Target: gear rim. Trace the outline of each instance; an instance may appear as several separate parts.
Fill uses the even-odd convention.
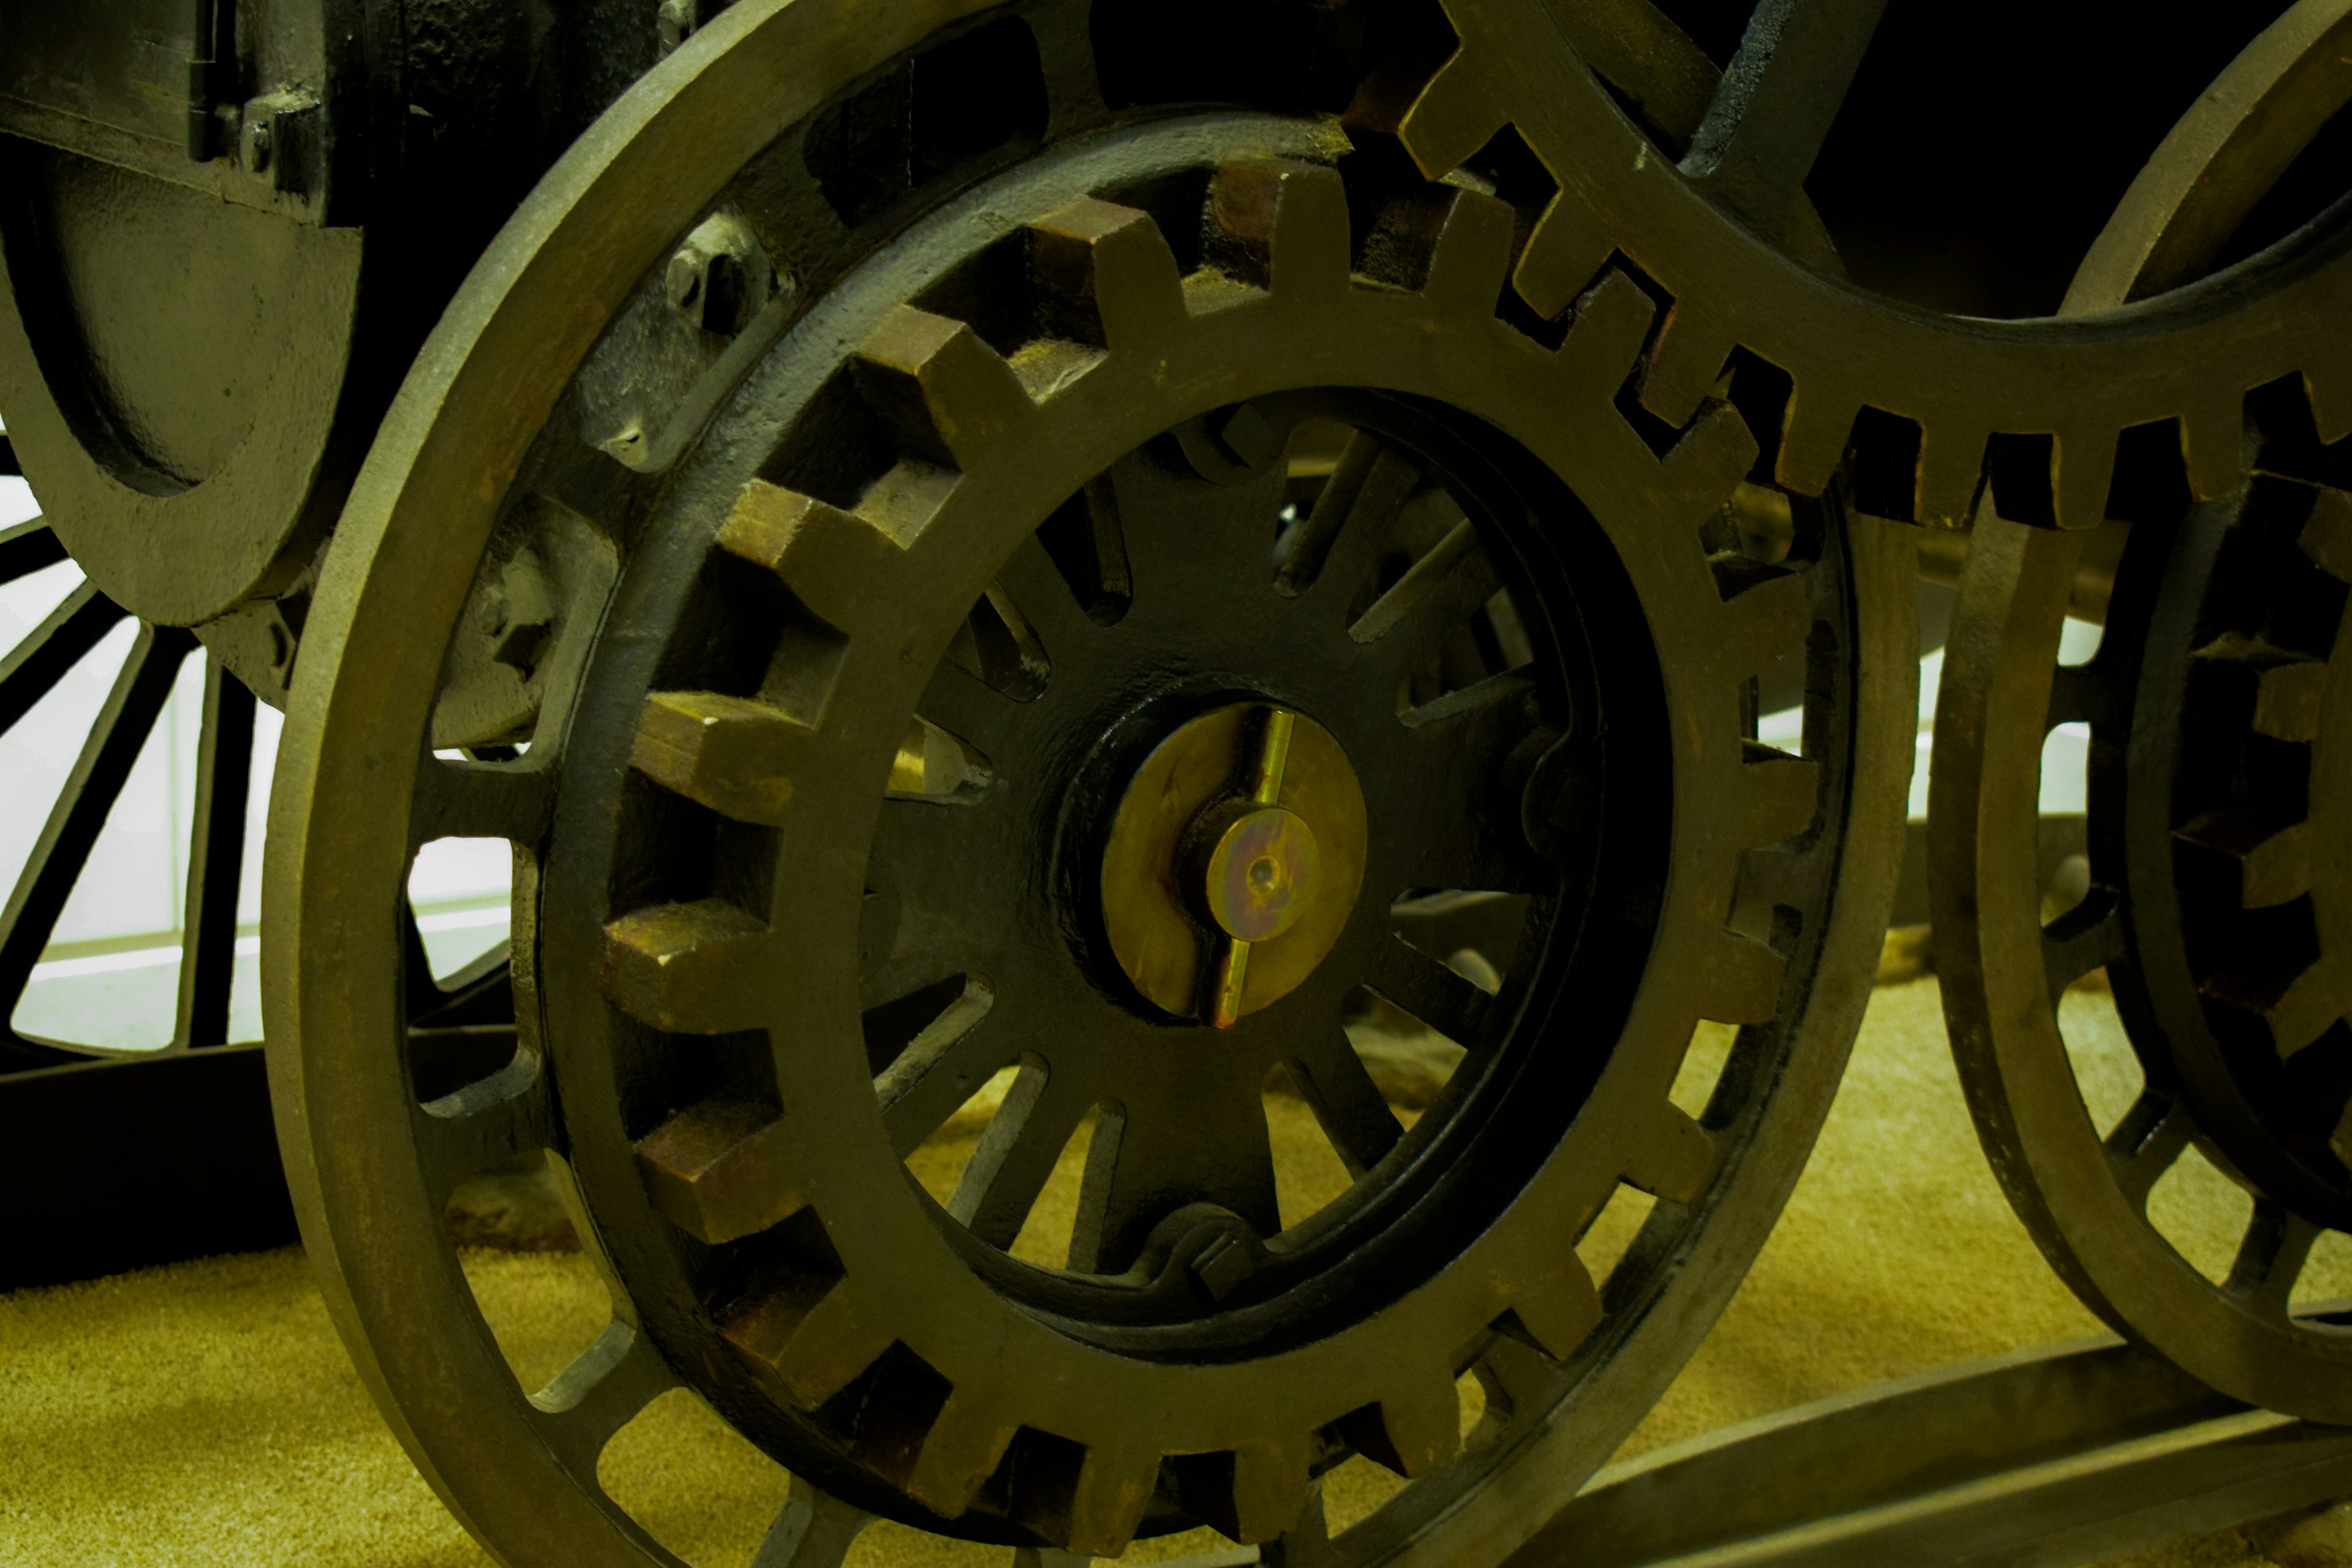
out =
[[[569,1541],[585,1552],[601,1552],[599,1542],[616,1546],[634,1540],[625,1549],[632,1556],[644,1542],[625,1533],[617,1540],[610,1535],[603,1513],[592,1504],[585,1513],[562,1506],[550,1507],[545,1489],[526,1487],[517,1490],[521,1476],[506,1466],[499,1484],[484,1487],[452,1472],[432,1458],[436,1444],[425,1439],[419,1426],[442,1433],[441,1442],[453,1445],[450,1453],[475,1447],[460,1440],[460,1433],[448,1426],[453,1413],[437,1405],[425,1388],[414,1383],[415,1367],[395,1360],[388,1362],[368,1347],[372,1334],[382,1334],[386,1349],[395,1349],[404,1342],[415,1342],[420,1332],[428,1342],[438,1337],[446,1339],[441,1350],[461,1363],[484,1349],[478,1324],[469,1331],[462,1321],[454,1321],[436,1310],[427,1310],[419,1315],[433,1321],[410,1323],[405,1333],[362,1294],[354,1294],[352,1277],[344,1272],[352,1260],[333,1258],[330,1231],[320,1228],[322,1195],[331,1185],[339,1193],[332,1206],[347,1209],[352,1199],[364,1197],[339,1181],[321,1184],[322,1166],[326,1172],[353,1172],[362,1154],[357,1148],[336,1149],[311,1145],[308,1158],[318,1162],[296,1178],[314,1235],[322,1240],[321,1255],[331,1269],[327,1292],[361,1362],[363,1370],[394,1415],[395,1424],[423,1467],[443,1494],[476,1529],[495,1538],[521,1539],[512,1531],[526,1529],[532,1538],[544,1542]],[[543,258],[549,251],[548,238],[562,236],[571,210],[563,206],[563,191],[531,216],[535,223],[524,225],[521,237],[509,237],[509,243],[501,248],[524,266],[498,281],[499,287],[474,300],[475,310],[458,312],[456,325],[445,328],[443,353],[451,356],[430,367],[428,381],[436,376],[454,377],[454,384],[446,381],[438,388],[415,392],[402,403],[407,417],[395,423],[389,446],[396,454],[403,446],[426,434],[439,403],[453,396],[461,401],[483,395],[478,384],[469,382],[463,362],[454,356],[455,346],[465,342],[468,330],[479,336],[487,331],[493,342],[505,332],[523,330],[519,322],[530,312],[520,308],[499,310],[500,298],[531,300],[536,289],[560,294],[565,279],[533,274],[530,265],[535,254]],[[552,1459],[554,1466],[546,1478],[554,1482],[566,1464],[575,1464],[590,1436],[617,1406],[615,1403],[629,1399],[633,1389],[640,1398],[660,1385],[657,1369],[642,1350],[644,1342],[626,1322],[617,1322],[605,1340],[574,1373],[546,1392],[534,1404],[541,1415],[524,1422],[524,1429],[531,1428],[535,1420],[541,1436],[525,1442],[549,1445],[532,1449],[544,1458],[529,1461],[523,1469]],[[445,789],[418,803],[421,809],[411,827],[430,837],[435,827],[445,827],[463,816],[477,826],[490,821],[508,836],[529,841],[546,809],[542,781],[533,777],[540,771],[535,764],[519,767],[463,769],[449,772],[446,784],[466,800],[451,796]],[[1747,1250],[1760,1239],[1761,1227],[1757,1222],[1757,1212],[1773,1210],[1793,1175],[1793,1166],[1785,1156],[1768,1171],[1743,1164],[1738,1168],[1747,1180],[1727,1184],[1709,1194],[1705,1206],[1713,1209],[1727,1202],[1727,1189],[1736,1186],[1744,1196],[1738,1210],[1739,1220],[1716,1226],[1684,1257],[1686,1276],[1694,1272],[1706,1281],[1706,1289],[1718,1301],[1736,1278]],[[370,580],[370,563],[381,561],[373,546],[387,515],[372,510],[380,502],[402,513],[423,500],[422,490],[398,479],[403,459],[397,456],[386,457],[380,448],[378,468],[381,482],[392,487],[365,498],[356,516],[360,525],[358,536],[369,542],[343,554],[342,559],[358,564],[344,567],[343,574],[334,580],[330,601],[335,608],[320,624],[327,630],[328,640],[320,646],[333,652],[348,647],[355,630],[375,633],[377,626],[393,631],[397,641],[397,628],[374,620],[389,606],[381,600],[355,620],[352,617],[360,605],[350,597]],[[1775,1120],[1769,1143],[1785,1150],[1792,1138],[1799,1146],[1810,1139],[1811,1127],[1817,1124],[1819,1111],[1826,1107],[1827,1086],[1834,1076],[1835,1061],[1823,1062],[1824,1056],[1835,1058],[1837,1044],[1850,1036],[1850,1025],[1860,1003],[1851,985],[1833,985],[1825,1016],[1815,1019],[1820,1027],[1808,1026],[1807,1036],[1816,1042],[1806,1057],[1807,1068],[1775,1079],[1772,1089],[1788,1096],[1787,1102],[1799,1108]],[[516,1066],[491,1087],[486,1084],[484,1097],[464,1090],[460,1098],[472,1100],[475,1109],[495,1111],[488,1121],[464,1132],[446,1124],[453,1119],[446,1113],[462,1108],[453,1102],[439,1111],[421,1112],[411,1131],[455,1154],[458,1147],[494,1132],[488,1122],[504,1121],[509,1134],[524,1131],[544,1112],[544,1106],[529,1092],[536,1069],[535,1059],[519,1058]],[[373,1068],[362,1068],[345,1082],[331,1086],[326,1079],[298,1064],[285,1068],[281,1082],[288,1093],[281,1100],[281,1112],[299,1147],[302,1145],[300,1131],[306,1118],[317,1115],[329,1121],[335,1120],[331,1105],[345,1094],[365,1088],[370,1094],[391,1089],[379,1061]],[[757,68],[749,62],[765,59],[779,42],[822,43],[822,37],[794,39],[795,25],[809,20],[805,10],[781,22],[774,11],[756,15],[745,11],[731,18],[718,36],[727,45],[745,37],[757,36],[763,47],[746,50],[745,68]],[[1853,910],[1874,901],[1868,895],[1832,900],[1833,930],[1822,930],[1819,940],[1834,945],[1850,961],[1862,952],[1864,941],[1874,942],[1875,935],[1870,918],[1874,910],[1854,919]],[[323,991],[315,992],[307,1009],[299,998],[281,995],[276,1005],[281,1025],[307,1013],[316,1023],[324,1019],[321,1007],[348,1022],[357,1022],[373,1005],[362,1002],[354,1013],[348,1000],[338,1003]],[[1528,1505],[1522,1501],[1510,1504],[1503,1513],[1496,1514],[1491,1506],[1473,1509],[1468,1518],[1480,1539],[1489,1543],[1478,1550],[1498,1552],[1508,1548],[1509,1537],[1523,1528],[1507,1522]],[[300,925],[282,917],[272,932],[281,942],[290,942],[312,952],[352,937],[362,937],[362,947],[367,946],[362,933],[368,922],[364,918],[331,931],[313,931],[306,945]],[[667,211],[679,204],[682,192],[647,178],[653,172],[641,163],[635,163],[610,183],[622,185],[639,181],[645,195],[658,198],[631,211]],[[315,735],[299,740],[291,754],[298,759],[287,776],[315,779],[321,766],[331,774],[344,764],[336,759],[343,754],[331,747],[323,754],[315,748]],[[313,842],[314,856],[280,857],[278,884],[290,892],[304,885],[304,864],[320,865],[331,850],[326,840],[334,837],[333,830],[325,828],[323,836]],[[463,440],[478,447],[519,442],[524,436],[511,417],[503,421],[493,419],[467,430]],[[632,226],[627,232],[600,236],[600,243],[584,247],[588,254],[602,257],[628,253],[632,243],[646,250],[657,249],[657,244],[646,243],[648,230]],[[438,574],[431,567],[404,586],[398,596],[438,593],[446,596],[462,589],[454,574]],[[615,135],[576,157],[562,173],[584,176],[596,174],[598,160],[614,153],[615,145],[629,140],[625,133]],[[329,679],[322,675],[312,685],[318,694],[309,706],[297,702],[297,735],[306,724],[324,720],[331,707],[331,688],[318,683]],[[1878,729],[1872,729],[1869,736],[1875,743],[1868,747],[1867,769],[1883,773],[1894,761]],[[657,110],[671,83],[665,79],[651,84],[632,101],[631,109]],[[1894,567],[1889,564],[1891,551],[1874,546],[1864,553],[1873,557],[1867,568],[1883,584]],[[369,857],[363,854],[349,859],[338,859],[337,883],[352,873],[364,876]],[[1409,1558],[1417,1557],[1423,1549],[1408,1547],[1409,1537],[1420,1525],[1401,1521],[1407,1535],[1392,1538],[1391,1546],[1406,1551]],[[509,1429],[513,1416],[494,1415],[496,1401],[475,1411],[503,1430]],[[321,1068],[339,1047],[328,1044],[324,1035],[305,1034],[299,1037],[318,1040]],[[1465,1516],[1456,1513],[1448,1532],[1456,1545],[1467,1538],[1464,1529]],[[1623,1323],[1621,1337],[1642,1331],[1647,1320],[1643,1312]],[[470,505],[478,513],[486,499],[444,498],[459,502],[453,510],[464,514]],[[693,114],[681,112],[665,129],[674,133],[682,125],[693,130]],[[435,1276],[431,1286],[445,1289],[452,1282],[449,1269],[428,1270]],[[716,89],[699,94],[698,108],[706,114],[719,95]],[[405,712],[386,715],[380,707],[370,717],[373,722],[390,717],[394,729],[400,728]],[[310,886],[323,899],[331,900],[338,895],[336,888],[314,881]],[[396,1232],[405,1227],[420,1241],[423,1234],[414,1232],[414,1215],[407,1220],[393,1220],[391,1228]],[[1528,1437],[1540,1447],[1557,1447],[1556,1439],[1544,1433],[1531,1433]],[[305,814],[289,805],[280,812],[284,820],[299,825]],[[1663,1382],[1663,1374],[1649,1367],[1640,1374],[1651,1386]],[[620,163],[631,164],[637,148],[620,146]],[[531,1493],[532,1501],[520,1514],[513,1511],[522,1493]],[[394,1398],[389,1384],[396,1380],[412,1398]],[[568,349],[561,342],[549,357],[560,366]],[[373,577],[375,588],[384,590],[391,580],[379,572]],[[862,47],[876,43],[875,35],[868,30],[857,41]],[[443,1368],[430,1381],[448,1389]],[[692,63],[698,67],[721,51],[715,49]],[[314,831],[325,827],[315,816],[309,819]],[[524,423],[535,416],[528,407],[520,411]],[[282,910],[294,907],[282,897],[275,907]],[[304,973],[298,967],[280,971],[289,975]],[[595,193],[609,199],[610,185]],[[584,349],[584,342],[575,337],[568,342]],[[1742,1137],[1757,1131],[1751,1121]],[[564,1490],[559,1480],[553,1490],[558,1496]],[[449,455],[444,444],[436,442],[445,457]],[[1885,824],[1874,824],[1883,838]],[[733,73],[723,71],[715,73],[723,79]],[[559,1436],[563,1432],[577,1432],[577,1436]],[[452,513],[441,510],[444,523]],[[383,859],[380,843],[374,858]],[[657,112],[647,116],[657,121],[663,117]],[[512,1090],[524,1090],[520,1096],[507,1094]],[[508,1521],[505,1529],[498,1526],[500,1520]],[[464,808],[469,805],[475,809],[468,814]],[[808,24],[822,27],[822,21]],[[625,122],[635,116],[620,117]],[[488,526],[486,515],[481,526]],[[1367,1550],[1374,1545],[1367,1539]]]

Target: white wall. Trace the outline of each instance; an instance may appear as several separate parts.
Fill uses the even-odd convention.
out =
[[[14,1018],[19,1030],[37,1037],[119,1049],[152,1049],[171,1042],[204,674],[202,658],[191,658],[184,667],[164,716],[142,751]],[[0,890],[15,887],[135,634],[128,622],[95,648],[14,729],[0,734]],[[436,970],[446,970],[505,936],[508,858],[503,844],[433,845],[421,858],[410,888]],[[262,837],[280,716],[265,706],[257,710],[254,770],[239,913],[241,935],[232,1001],[231,1037],[259,1038],[257,935]],[[79,570],[68,562],[0,588],[0,649],[12,647],[82,581]],[[38,506],[23,480],[0,477],[0,528],[37,516]]]

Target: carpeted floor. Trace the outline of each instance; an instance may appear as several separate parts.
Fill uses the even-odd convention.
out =
[[[298,1251],[218,1259],[0,1300],[0,1564],[110,1568],[299,1563],[321,1568],[456,1568],[488,1561],[447,1517],[375,1417],[334,1336]],[[1881,988],[1825,1136],[1779,1229],[1716,1332],[1627,1446],[1627,1454],[1889,1376],[2093,1331],[2095,1325],[2042,1264],[1984,1169],[1946,1051],[1933,979]],[[657,1536],[700,1568],[744,1563],[788,1482],[686,1394],[671,1394],[622,1433],[603,1463],[606,1488]],[[477,1296],[527,1387],[561,1366],[603,1321],[602,1291],[576,1254],[468,1255]],[[2153,1210],[2193,1263],[2225,1259],[2246,1203],[2211,1169],[2189,1162],[2158,1189]],[[2106,996],[2085,989],[2067,997],[2064,1016],[2095,1112],[2109,1119],[2129,1100],[2131,1069]],[[1002,1564],[1003,1556],[881,1526],[860,1541],[854,1568]],[[1277,1119],[1288,1207],[1314,1203],[1339,1174],[1294,1101]],[[2259,1568],[2265,1562],[2234,1531],[2135,1559],[2140,1568]],[[1360,1463],[1333,1478],[1331,1508],[1343,1520],[1376,1505],[1386,1483]],[[2312,1296],[2352,1294],[2352,1247],[2318,1256],[2303,1284]],[[942,1180],[959,1152],[949,1146],[923,1175]],[[1153,1543],[1150,1559],[1193,1542]]]

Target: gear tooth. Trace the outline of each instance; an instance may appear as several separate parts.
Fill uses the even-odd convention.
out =
[[[1507,204],[1473,191],[1452,192],[1431,255],[1423,292],[1428,299],[1471,312],[1493,312],[1509,265],[1514,217]]]
[[[2252,727],[2259,733],[2285,742],[2308,742],[2316,738],[2328,676],[2328,665],[2317,660],[2294,659],[2269,667],[2259,675]]]
[[[1747,847],[1760,847],[1797,837],[1811,829],[1818,815],[1820,767],[1815,762],[1750,741],[1744,743],[1742,778],[1747,798],[1748,829],[1743,840]]]
[[[1251,1544],[1271,1541],[1291,1529],[1298,1521],[1306,1504],[1309,1486],[1313,1444],[1304,1434],[1289,1441],[1263,1439],[1242,1445],[1234,1451],[1232,1528],[1219,1522],[1215,1526],[1239,1543]]]
[[[780,1165],[786,1143],[782,1124],[769,1107],[734,1100],[709,1100],[678,1111],[635,1145],[640,1172],[654,1206],[678,1226],[707,1244],[718,1245],[766,1230],[804,1207],[803,1199]]]
[[[1460,1439],[1460,1402],[1454,1384],[1440,1363],[1423,1370],[1400,1366],[1391,1373],[1403,1385],[1399,1392],[1349,1415],[1338,1424],[1340,1436],[1360,1454],[1410,1479],[1426,1476],[1439,1468],[1458,1449]]]
[[[1436,179],[1462,165],[1510,123],[1501,106],[1508,100],[1491,85],[1472,50],[1465,46],[1455,52],[1413,99],[1396,129],[1396,135],[1425,178]]]
[[[990,445],[1015,436],[1025,428],[1036,407],[1010,364],[966,323],[902,305],[893,307],[857,350],[856,378],[868,403],[887,424],[908,456],[956,469]]]
[[[1555,320],[1587,289],[1606,264],[1615,247],[1606,227],[1581,196],[1563,187],[1549,202],[1535,226],[1512,274],[1513,288],[1539,317]]]
[[[1781,955],[1767,944],[1724,928],[1716,933],[1700,960],[1693,986],[1697,1012],[1706,1019],[1732,1025],[1762,1025],[1779,1016],[1780,996],[1785,964]]]
[[[1084,1555],[1109,1558],[1120,1557],[1131,1541],[1159,1482],[1160,1456],[1156,1450],[1097,1444],[1087,1448],[1070,1497],[1065,1542],[1067,1550]]]
[[[2207,395],[2207,398],[2183,411],[2179,416],[2182,447],[2189,489],[2194,500],[2212,500],[2230,491],[2242,480],[2248,468],[2247,436],[2242,391]]]
[[[1139,210],[1090,198],[1076,202],[1030,227],[1032,275],[1045,303],[1048,329],[1054,335],[1130,353],[1147,353],[1181,330],[1185,315],[1181,275],[1173,253],[1156,221]]]
[[[785,820],[793,793],[792,767],[812,731],[809,725],[768,702],[709,692],[676,691],[651,693],[643,712],[631,757],[632,765],[662,785],[736,820],[774,826]]]
[[[2119,437],[2116,431],[2106,430],[2094,434],[2058,432],[2053,443],[2052,492],[2055,524],[2061,530],[2094,529],[2105,521]]]
[[[1622,1179],[1637,1188],[1664,1201],[1685,1205],[1696,1201],[1714,1173],[1717,1153],[1712,1135],[1670,1101],[1661,1101],[1645,1130],[1641,1131],[1626,1154]]]
[[[1689,422],[1721,378],[1737,340],[1727,325],[1685,301],[1677,301],[1669,309],[1643,374],[1639,395],[1643,408],[1677,427]]]
[[[767,1020],[760,977],[768,965],[769,928],[740,909],[719,899],[661,905],[637,910],[607,924],[601,982],[608,999],[633,1016],[656,1028],[684,1034],[720,1034],[761,1026]]]
[[[1574,377],[1601,399],[1613,399],[1642,348],[1655,313],[1655,304],[1627,277],[1613,270],[1577,300],[1573,320],[1558,354],[1564,374]]]
[[[999,1400],[951,1393],[924,1437],[908,1477],[907,1490],[917,1501],[944,1518],[958,1518],[970,1507],[974,1496],[999,1467],[1017,1431],[1017,1426],[1003,1423],[993,1413]]]
[[[2343,1014],[2325,963],[2315,963],[2284,981],[2275,976],[2218,975],[2206,983],[2201,994],[2211,1003],[2227,1011],[2257,1022],[2265,1031],[2279,1058],[2288,1058],[2315,1042]]]
[[[1662,488],[1675,496],[1687,498],[1696,510],[1695,521],[1716,512],[1754,466],[1759,448],[1743,416],[1728,403],[1720,403],[1706,407],[1683,433],[1663,460]]]
[[[1969,527],[1984,486],[1984,463],[1989,437],[1979,429],[1961,432],[1941,424],[1927,426],[1923,432],[1915,491],[1915,520],[1923,526],[1946,530],[1958,530]]]
[[[2221,876],[2242,909],[2268,908],[2289,901],[2311,890],[2311,826],[2302,821],[2274,831],[2244,813],[2225,808],[2206,813],[2174,835],[2185,853]]]
[[[1568,1361],[1605,1318],[1605,1311],[1589,1268],[1570,1245],[1555,1246],[1539,1258],[1522,1258],[1513,1269],[1508,1308],[1489,1325],[1559,1363]]]
[[[1250,285],[1286,295],[1307,292],[1338,293],[1349,288],[1352,260],[1352,243],[1346,191],[1336,170],[1283,159],[1238,160],[1221,166],[1212,183],[1208,205],[1208,258],[1213,265]]]
[[[1727,678],[1743,681],[1765,672],[1782,656],[1802,646],[1812,623],[1811,597],[1805,579],[1794,572],[1776,571],[1749,578],[1722,606],[1713,644],[1717,668]]]
[[[899,581],[906,552],[919,532],[919,521],[901,523],[907,509],[885,506],[877,510],[845,511],[805,494],[754,479],[742,488],[716,539],[721,550],[774,575],[816,624],[802,627],[807,637],[833,640],[893,626],[904,614]],[[797,715],[812,725],[821,719],[821,710]]]
[[[2317,488],[2313,509],[2298,540],[2305,553],[2322,570],[2341,581],[2352,583],[2352,496],[2332,487]]]
[[[772,1377],[793,1402],[812,1410],[840,1392],[885,1354],[895,1342],[868,1304],[857,1300],[842,1279],[795,1275],[747,1300],[720,1324],[721,1336],[764,1377]]]
[[[1775,466],[1775,480],[1789,489],[1806,495],[1820,495],[1844,462],[1863,399],[1843,387],[1821,387],[1799,381],[1788,402]]]
[[[2331,447],[2352,436],[2352,345],[2342,342],[2339,334],[2324,334],[2314,343],[2314,352],[2326,358],[2307,367],[2303,382],[2319,443]]]

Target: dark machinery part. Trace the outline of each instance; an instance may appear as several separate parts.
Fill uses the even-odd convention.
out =
[[[2142,508],[2122,549],[2098,652],[2082,667],[2054,665],[2080,543],[1980,514],[1966,567],[1937,722],[1930,832],[1938,965],[1962,1077],[1993,1165],[2045,1254],[2095,1310],[2233,1397],[2324,1420],[2352,1420],[2352,1342],[2337,1325],[2290,1314],[2294,1282],[2322,1229],[2345,1224],[2352,1183],[2335,1144],[2352,1089],[2341,933],[2344,680],[2336,653],[2350,562],[2342,433],[2314,418],[2326,384],[2317,378],[2221,400],[2239,437],[2239,478],[2211,500],[2148,452],[2117,486]],[[2352,7],[2329,0],[2297,6],[2247,49],[2150,163],[2069,291],[2070,310],[2098,310],[2212,262],[2254,201],[2344,101],[2340,68]],[[2087,894],[2046,925],[2029,858],[2039,755],[2047,729],[2069,721],[2091,726]],[[2181,1258],[2147,1215],[2150,1191],[2193,1145],[2252,1193],[2252,1216],[2227,1279],[2210,1281]],[[2145,1079],[2137,1099],[2111,1130],[2091,1122],[2054,1015],[2066,984],[2105,967]]]
[[[660,51],[655,6],[617,0],[520,6],[482,0],[320,1],[292,6],[208,0],[63,7],[22,1],[0,15],[9,43],[0,73],[0,409],[56,531],[100,589],[135,616],[173,626],[227,621],[208,636],[242,678],[273,701],[284,691],[299,605],[277,637],[252,624],[304,581],[397,382],[466,269],[540,174]]]
[[[1162,33],[1057,3],[941,24],[927,12],[805,3],[734,17],[622,102],[479,271],[449,339],[395,405],[374,459],[392,481],[343,520],[340,564],[305,627],[306,698],[289,730],[267,917],[278,1103],[312,1253],[427,1476],[486,1540],[555,1561],[644,1561],[640,1538],[593,1481],[604,1442],[665,1388],[692,1386],[804,1483],[769,1542],[773,1561],[835,1563],[866,1512],[1033,1548],[1092,1552],[1203,1521],[1288,1561],[1498,1561],[1604,1458],[1705,1331],[1788,1191],[1852,1035],[1891,887],[1914,711],[1907,541],[1826,500],[1793,502],[1770,561],[1724,525],[1754,450],[1730,409],[1650,442],[1616,401],[1654,310],[1626,279],[1604,278],[1557,328],[1496,310],[1522,212],[1481,187],[1424,183],[1384,139],[1282,96],[1348,105],[1356,84],[1324,78],[1328,12],[1255,75],[1151,81]],[[627,1306],[594,1351],[533,1401],[513,1386],[456,1270],[437,1204],[474,1170],[538,1151],[566,1173]],[[418,844],[449,835],[516,843],[520,1049],[479,1080],[428,1091],[402,1059],[398,934],[379,908]],[[1233,713],[1206,794],[1160,851],[1196,973],[1302,965],[1265,1006],[1143,992],[1109,938],[1102,867],[1130,784],[1193,721]],[[1194,881],[1252,811],[1287,810],[1334,856],[1356,841],[1307,769],[1274,785],[1311,721],[1361,785],[1364,869],[1336,937],[1297,950]],[[1468,1047],[1452,1087],[1409,1132],[1379,1100],[1340,1026],[1360,985]],[[1357,1180],[1318,1219],[1285,1230],[1268,1173],[1261,1084],[1276,1065],[1297,1080]],[[1490,993],[1398,939],[1392,902],[1447,889],[1524,899],[1522,930]],[[900,1162],[1001,1068],[1013,1075],[960,1192],[925,1197]],[[1097,1110],[1072,1247],[1035,1263],[1013,1246],[1065,1134]],[[1313,1479],[1352,1452],[1419,1479],[1372,1521],[1327,1541]],[[1660,1197],[1641,1241],[1604,1279],[1589,1278],[1571,1244],[1624,1181]],[[1754,680],[1784,658],[1810,668],[1803,758],[1753,744]],[[1746,1026],[1711,1097],[1683,1110],[1669,1094],[1700,1019]],[[339,810],[352,762],[387,745],[420,770],[364,815]],[[709,264],[773,284],[709,326]],[[1486,1386],[1486,1420],[1457,1456],[1463,1373]],[[419,525],[449,571],[398,565]],[[613,322],[596,343],[551,331],[583,318]]]

